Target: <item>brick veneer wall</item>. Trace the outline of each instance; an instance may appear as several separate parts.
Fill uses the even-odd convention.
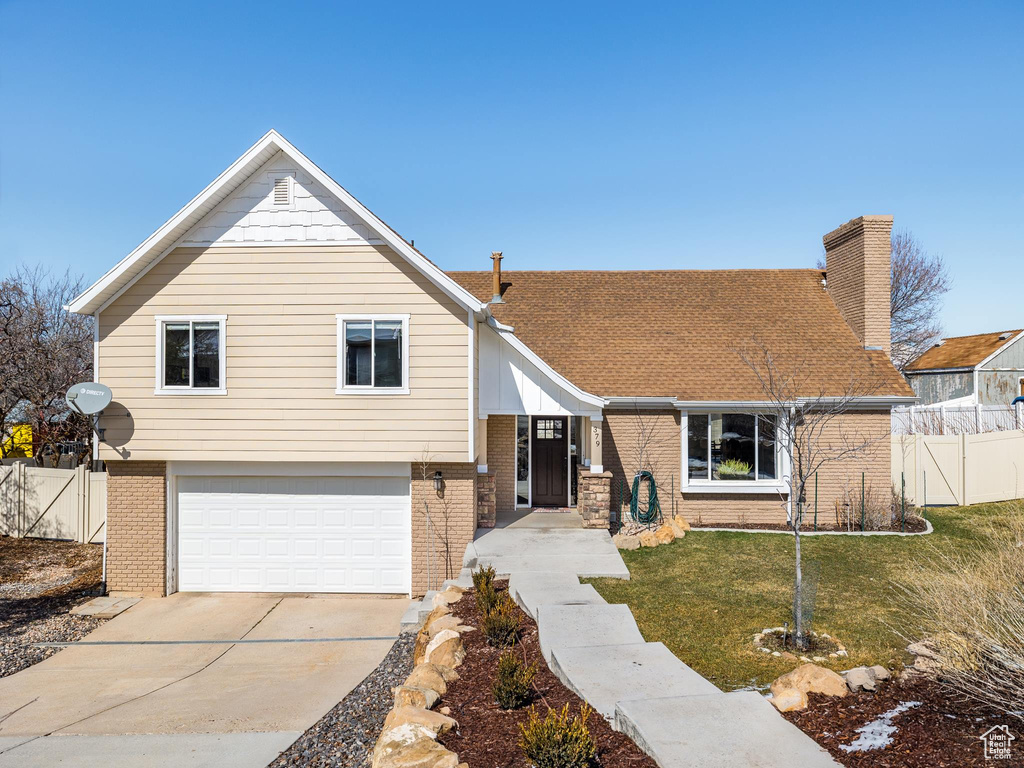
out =
[[[495,479],[493,474],[477,474],[477,515],[476,524],[478,528],[493,528],[496,523],[495,496]]]
[[[107,466],[107,520],[106,524],[107,550],[107,587],[110,592],[150,595],[166,595],[166,464],[161,461],[108,461]]]
[[[412,490],[412,592],[421,595],[431,589],[437,589],[446,577],[443,542],[445,518],[447,522],[451,574],[458,575],[467,544],[472,540],[476,528],[477,484],[477,471],[475,463],[438,463],[427,465],[425,476],[420,465],[413,465]],[[444,481],[443,498],[438,498],[433,486],[433,475],[436,470],[441,470]],[[430,519],[434,529],[434,533],[429,532],[425,504],[429,504]]]
[[[690,522],[711,525],[786,523],[786,507],[779,495],[719,494],[697,493],[680,489],[681,448],[680,415],[674,410],[636,411],[605,411],[604,450],[604,469],[611,473],[611,502],[613,510],[623,510],[628,501],[630,482],[637,469],[637,445],[642,421],[643,431],[652,436],[647,444],[648,466],[653,468],[659,487],[659,499],[666,516],[672,512],[672,486],[676,489],[675,510]],[[818,519],[834,522],[834,505],[847,489],[853,490],[859,499],[861,471],[865,472],[865,484],[883,499],[891,487],[890,450],[890,416],[888,411],[846,413],[835,419],[824,431],[823,440],[838,440],[844,435],[853,442],[866,436],[879,438],[865,454],[825,465],[818,474]],[[813,480],[807,492],[808,514],[813,513],[814,491]],[[624,480],[626,485],[625,498],[619,499]]]
[[[864,216],[850,221],[823,237],[826,254],[827,290],[844,318],[865,346],[881,347],[889,356],[890,348],[891,232],[893,224],[893,216]]]
[[[490,415],[487,422],[487,460],[488,472],[495,475],[496,513],[514,512],[516,500],[516,456],[515,452],[516,428],[516,415]]]

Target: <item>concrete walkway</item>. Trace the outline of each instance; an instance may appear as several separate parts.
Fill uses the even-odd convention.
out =
[[[754,692],[724,693],[673,655],[663,644],[645,642],[627,605],[608,605],[590,585],[580,585],[579,577],[629,578],[628,570],[607,532],[549,527],[541,515],[509,527],[483,530],[467,548],[457,584],[470,587],[472,570],[490,565],[503,577],[509,577],[509,593],[537,623],[542,655],[558,678],[622,732],[626,733],[663,768],[838,768],[827,752],[778,713],[768,700]]]
[[[86,768],[104,766],[263,768],[319,719],[378,665],[390,648],[408,601],[401,599],[279,595],[176,595],[167,598],[143,600],[72,646],[23,671],[0,680],[0,768],[65,765]]]

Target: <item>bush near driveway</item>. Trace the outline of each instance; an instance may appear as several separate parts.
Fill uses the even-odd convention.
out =
[[[631,609],[646,640],[664,642],[679,658],[724,690],[748,687],[765,689],[775,678],[793,668],[795,662],[755,651],[752,641],[755,633],[791,620],[794,543],[790,534],[711,532],[694,529],[680,545],[621,552],[631,573],[631,581],[600,579],[590,581],[609,603],[626,603]],[[895,669],[909,661],[900,632],[907,629],[908,616],[900,606],[893,585],[907,580],[916,567],[938,552],[975,551],[981,556],[994,549],[994,539],[1011,524],[1013,502],[926,510],[936,531],[928,536],[809,536],[802,538],[804,567],[816,561],[821,564],[812,629],[829,633],[845,645],[850,656],[822,663],[836,670],[877,663]]]

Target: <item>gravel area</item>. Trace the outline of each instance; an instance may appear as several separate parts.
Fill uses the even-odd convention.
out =
[[[400,636],[378,667],[372,672],[337,705],[278,757],[268,768],[338,766],[349,768],[363,768],[370,765],[371,752],[393,703],[392,688],[401,684],[412,671],[412,652],[416,635],[411,633]]]
[[[69,615],[68,610],[98,594],[102,572],[102,546],[84,545],[68,542],[0,537],[0,677],[16,673],[58,652],[60,648],[37,648],[32,644],[42,642],[70,642],[80,639],[101,624],[104,620]]]

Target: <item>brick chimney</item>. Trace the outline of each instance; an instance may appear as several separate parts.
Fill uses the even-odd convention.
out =
[[[880,348],[890,357],[891,232],[893,224],[893,216],[873,215],[853,219],[824,236],[823,241],[826,253],[826,282],[827,290],[842,315],[866,348]]]

